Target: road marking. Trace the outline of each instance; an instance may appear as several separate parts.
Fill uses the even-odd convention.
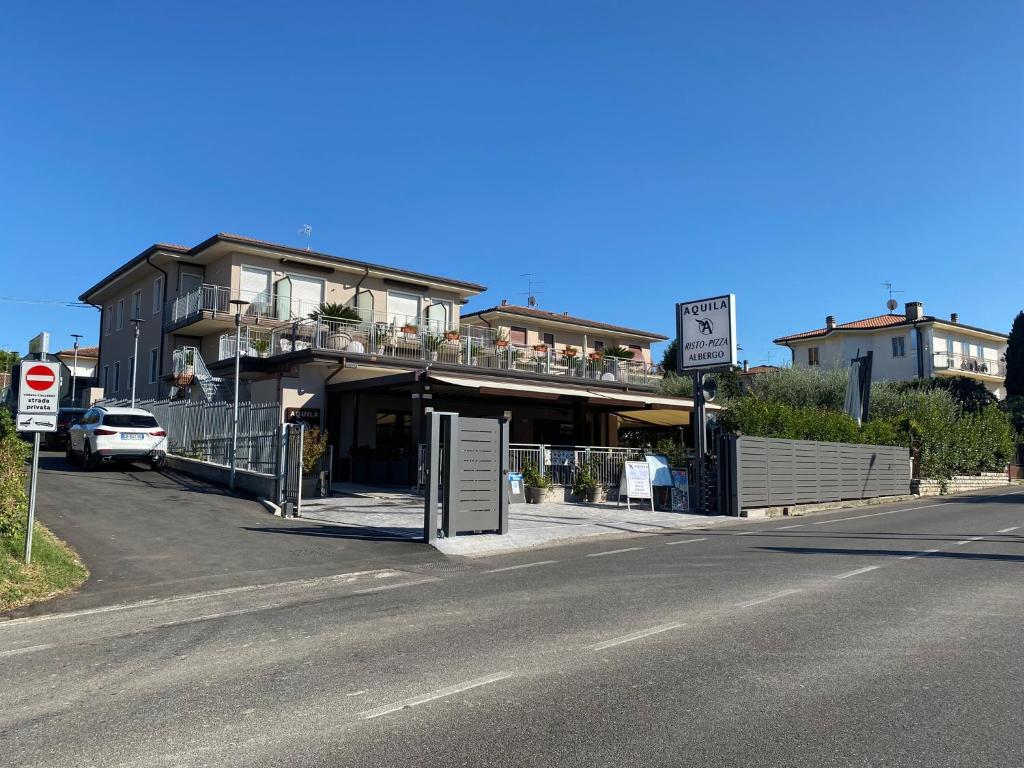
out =
[[[901,557],[900,560],[912,560],[924,555],[932,554],[936,553],[940,551],[939,549],[929,549],[922,552],[915,554]]]
[[[792,525],[782,526],[776,529],[777,530],[786,530],[801,527],[807,524],[805,523],[801,524],[796,524]]]
[[[448,687],[432,693],[410,698],[388,705],[361,713],[360,717],[365,720],[373,719],[404,709],[409,708],[440,699],[502,680],[511,677],[511,673],[498,673],[479,678],[463,683]]]
[[[399,572],[389,569],[371,570],[345,573],[324,577],[318,577],[266,584],[240,586],[164,598],[158,598],[73,611],[14,619],[4,622],[0,621],[0,630],[13,626],[108,613],[185,602],[248,592],[263,591],[273,588],[286,588],[298,586],[316,586],[355,581],[358,577],[371,576],[378,578],[389,578],[399,575]]]
[[[835,576],[836,579],[844,579],[865,573],[875,570],[882,566],[876,565],[871,565],[873,566],[868,566]]]
[[[496,573],[540,566],[557,563],[560,561],[556,560],[547,560],[545,561],[539,561],[517,565],[504,567],[483,571],[483,573]]]
[[[590,650],[599,651],[658,634],[684,626],[684,623],[675,623],[658,626],[635,632],[615,638],[592,645]]]
[[[383,585],[374,587],[365,588],[357,590],[353,590],[352,594],[367,594],[391,590],[439,581],[440,579],[431,577],[414,581]]]
[[[810,524],[821,525],[860,519],[886,515],[901,512],[916,510],[945,505],[947,502],[919,506],[915,507],[898,509],[843,518],[818,521]]]
[[[24,654],[50,649],[57,646],[54,644],[42,644],[0,652],[0,658],[2,658]]]
[[[985,538],[984,536],[974,536],[976,537],[971,537],[967,539],[956,542],[955,546],[965,545],[972,542],[981,540]]]
[[[1011,526],[1013,527],[1006,528],[999,531],[997,533],[1003,534],[1012,532],[1012,531],[1016,530],[1021,526]]]
[[[760,533],[762,531],[756,530],[748,530],[750,531],[745,531],[736,533],[733,535],[740,536],[751,535],[756,533]]]
[[[738,608],[748,608],[796,593],[802,591],[798,589],[790,589],[762,598],[743,603],[737,605]]]
[[[707,540],[707,537],[699,537],[701,538],[696,538],[667,542],[666,545],[676,545],[693,543]]]
[[[588,554],[587,557],[598,557],[640,550],[644,547],[632,547],[630,548],[626,548],[614,550]]]

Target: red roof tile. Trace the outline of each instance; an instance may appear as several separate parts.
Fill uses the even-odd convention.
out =
[[[823,336],[835,330],[850,330],[883,328],[905,324],[910,322],[906,316],[901,314],[885,314],[846,323],[837,324],[833,329],[823,328],[776,338],[775,343],[812,338]],[[924,316],[922,320],[928,321],[936,319],[931,316]]]

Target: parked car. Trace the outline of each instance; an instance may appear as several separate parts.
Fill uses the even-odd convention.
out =
[[[154,469],[161,469],[166,459],[166,433],[151,413],[143,409],[118,407],[96,406],[91,408],[69,428],[66,453],[69,460],[81,459],[86,469],[92,470],[104,463],[128,461],[145,461]]]
[[[84,408],[64,407],[59,410],[57,417],[57,432],[45,433],[42,435],[44,448],[52,450],[62,448],[66,446],[68,433],[69,429],[73,423],[82,417],[88,410]]]

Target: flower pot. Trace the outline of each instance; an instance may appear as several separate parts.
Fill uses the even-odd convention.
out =
[[[595,503],[597,499],[598,490],[595,486],[595,488],[590,488],[585,491],[583,495],[586,502],[589,503]]]
[[[406,325],[401,328],[401,333],[409,335],[416,334],[418,329],[416,326],[410,325]]]
[[[533,348],[534,351],[540,353],[546,353],[548,349],[546,345],[540,344],[542,345],[535,345]]]
[[[460,334],[457,332],[447,332],[445,335],[445,339],[448,341],[458,341],[460,338]]]
[[[495,340],[495,346],[499,348],[506,348],[510,345],[508,340]]]
[[[303,499],[309,499],[319,497],[318,487],[319,483],[319,477],[315,474],[303,475],[302,480],[302,487],[301,491]]]
[[[546,489],[532,486],[525,486],[525,498],[527,503],[532,504],[537,504],[543,501]]]

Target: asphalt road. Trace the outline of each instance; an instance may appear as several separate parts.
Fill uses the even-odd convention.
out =
[[[90,570],[90,579],[80,592],[16,612],[17,616],[91,607],[126,601],[158,598],[242,585],[265,584],[401,563],[407,567],[445,560],[426,545],[408,541],[380,539],[361,530],[276,519],[254,500],[240,498],[188,476],[170,471],[152,472],[143,465],[110,466],[91,473],[65,459],[63,453],[46,452],[41,455],[37,515],[53,532],[73,545]]]
[[[0,681],[5,692],[0,727],[5,762],[12,765],[447,766],[927,766],[1024,766],[1024,662],[1021,651],[1024,595],[1024,490],[1017,488],[974,497],[959,497],[571,546],[419,570],[387,569],[165,599],[140,605],[31,617],[0,623]]]

